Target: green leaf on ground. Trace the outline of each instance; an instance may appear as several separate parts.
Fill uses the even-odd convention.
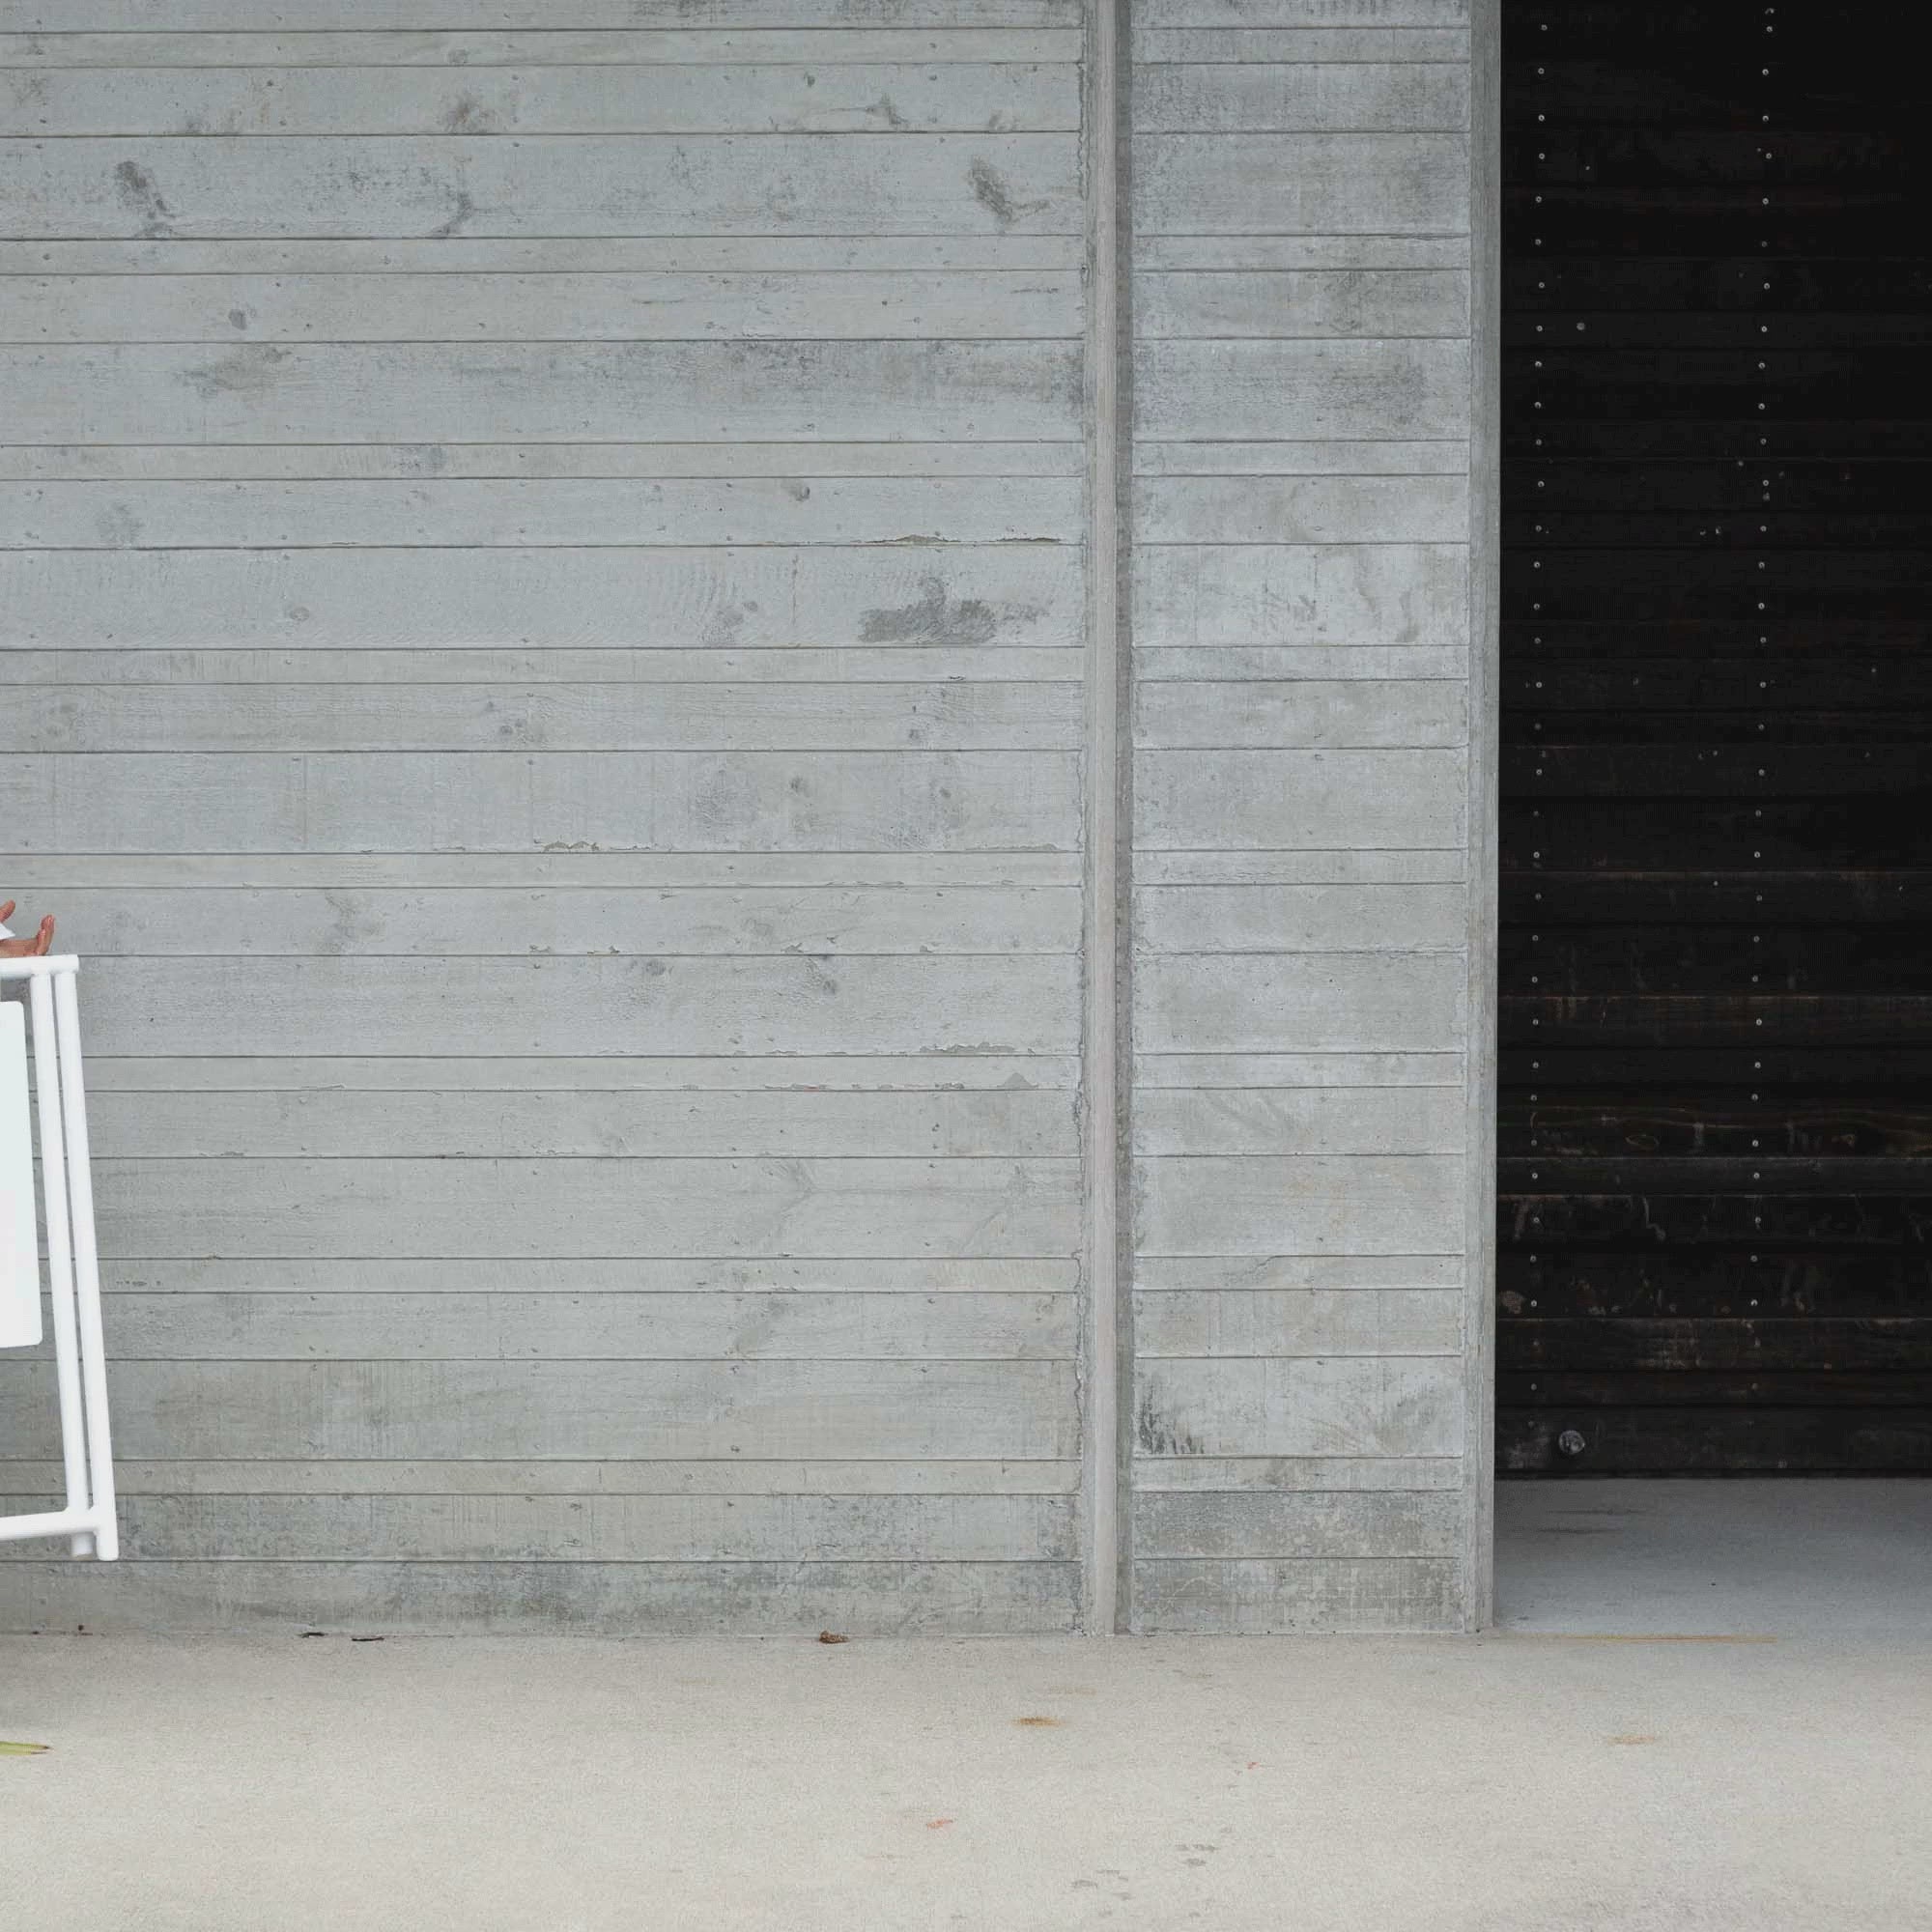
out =
[[[50,1747],[44,1744],[0,1740],[0,1757],[36,1755],[47,1751]]]

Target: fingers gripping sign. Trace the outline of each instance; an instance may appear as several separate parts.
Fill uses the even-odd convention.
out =
[[[54,919],[50,916],[43,917],[34,934],[26,938],[14,937],[4,923],[15,911],[15,901],[9,899],[0,903],[0,957],[43,956],[49,952],[54,933]]]

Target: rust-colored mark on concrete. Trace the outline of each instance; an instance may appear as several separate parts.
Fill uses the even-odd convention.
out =
[[[1064,1718],[1041,1715],[1025,1715],[1012,1720],[1017,1727],[1035,1727],[1039,1728],[1064,1726],[1066,1721]]]

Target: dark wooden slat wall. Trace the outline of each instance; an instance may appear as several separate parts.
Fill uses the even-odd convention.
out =
[[[1498,1466],[1506,1472],[1932,1470],[1932,283],[1920,73],[1910,13],[1785,5],[1530,5],[1505,0],[1502,914]]]

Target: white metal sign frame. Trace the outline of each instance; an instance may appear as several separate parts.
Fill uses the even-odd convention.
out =
[[[25,980],[34,1052],[33,1091],[41,1154],[41,1203],[46,1251],[46,1286],[52,1324],[66,1495],[64,1508],[0,1520],[0,1542],[66,1536],[71,1555],[112,1560],[118,1556],[118,1531],[108,1416],[103,1337],[77,1005],[77,957],[60,954],[0,960],[0,983]],[[38,1268],[31,1283],[15,1287],[39,1296]],[[14,1212],[33,1215],[32,1192]],[[0,1104],[11,1104],[14,1096],[0,1094]]]

